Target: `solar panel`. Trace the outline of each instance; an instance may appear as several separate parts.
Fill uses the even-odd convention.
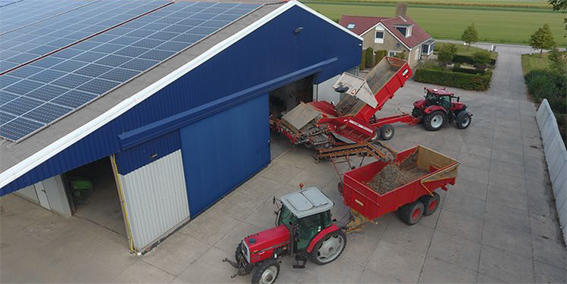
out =
[[[0,49],[2,53],[11,52],[11,56],[0,58],[0,65],[7,63],[16,66],[41,56],[116,25],[141,14],[152,10],[167,3],[166,1],[125,0],[121,1],[86,1],[52,0],[48,2],[40,0],[27,0],[23,2],[1,10],[2,14],[0,18]],[[75,50],[66,50],[53,55],[54,57],[69,58],[77,55]],[[38,5],[44,7],[38,15],[34,14],[28,15],[28,10],[35,11]],[[97,40],[103,42],[108,40],[107,35],[100,35]],[[47,18],[46,13],[52,16]],[[53,4],[61,4],[61,7]]]
[[[259,6],[251,4],[199,2],[178,2],[84,41],[73,46],[10,72],[0,77],[0,103],[0,112],[6,121],[0,122],[0,136],[13,141],[17,141],[46,126],[117,87],[211,34]],[[22,56],[21,62],[32,50],[36,54],[49,49],[47,47],[67,44],[71,39],[63,35],[51,36],[59,31],[64,31],[65,27],[83,23],[76,20],[72,25],[61,25],[53,23],[45,27],[54,31],[44,36],[49,45],[29,41],[18,45],[26,44],[28,49],[21,47],[22,53],[14,54],[12,43],[8,45],[11,57],[7,58],[7,63],[17,63],[12,61],[14,57]],[[139,13],[145,6],[135,8],[124,5],[113,13],[92,4],[88,6],[107,20]],[[91,21],[96,17],[89,17],[87,23],[99,25],[105,21]],[[87,25],[78,25],[78,29],[94,31]],[[141,2],[136,0],[127,3]],[[115,23],[111,21],[106,24]]]

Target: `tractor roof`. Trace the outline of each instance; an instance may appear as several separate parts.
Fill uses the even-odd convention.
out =
[[[447,95],[454,95],[454,93],[446,91],[445,89],[439,89],[433,88],[435,89],[427,88],[426,87],[427,92],[432,93],[436,95],[442,95],[440,96]]]
[[[281,199],[282,203],[295,214],[298,218],[302,218],[324,212],[331,209],[335,204],[324,194],[318,189],[314,187],[310,187],[284,196]]]

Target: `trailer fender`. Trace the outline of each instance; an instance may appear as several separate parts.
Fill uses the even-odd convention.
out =
[[[323,238],[330,233],[334,232],[341,229],[335,224],[330,224],[332,225],[323,230],[318,233],[311,241],[307,249],[307,253],[311,253],[316,244]]]

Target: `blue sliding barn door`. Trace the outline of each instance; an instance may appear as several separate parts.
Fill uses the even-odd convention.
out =
[[[266,94],[180,129],[182,155],[189,202],[190,213],[193,218],[270,163],[269,134],[269,98]]]

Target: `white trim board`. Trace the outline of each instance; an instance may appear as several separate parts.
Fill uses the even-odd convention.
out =
[[[352,36],[362,41],[362,38],[303,4],[297,1],[289,1],[245,28],[219,43],[186,64],[130,97],[121,102],[101,115],[56,141],[0,174],[0,188],[4,187],[10,183],[85,137],[134,107],[160,90],[181,77],[199,66],[226,49],[243,38],[296,5],[322,19]]]

